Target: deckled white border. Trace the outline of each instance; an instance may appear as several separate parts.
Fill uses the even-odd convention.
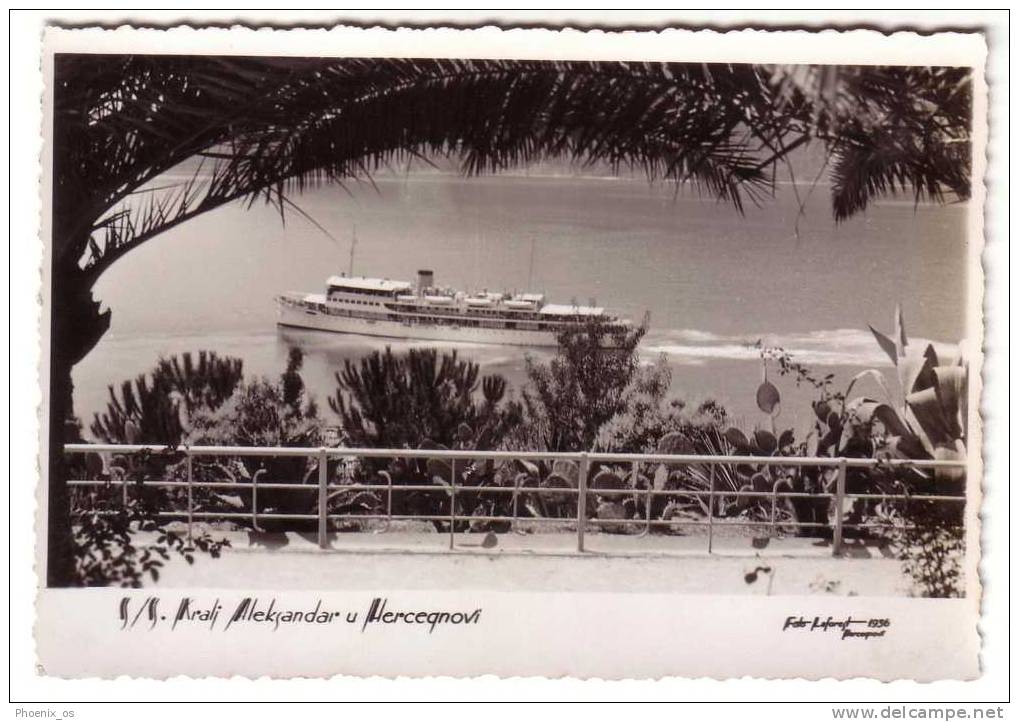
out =
[[[954,33],[927,36],[900,32],[889,35],[873,30],[803,32],[748,29],[730,31],[669,29],[659,31],[610,33],[600,30],[503,29],[491,26],[465,32],[448,28],[400,29],[345,27],[280,31],[233,26],[198,30],[183,26],[170,31],[121,27],[114,30],[50,30],[46,40],[58,43],[61,52],[257,55],[363,57],[451,57],[491,59],[674,61],[687,62],[875,64],[982,66],[985,45],[981,35]]]
[[[832,46],[828,43],[826,43],[824,49],[825,50],[833,50]],[[262,31],[259,39],[260,43],[263,40],[266,34],[264,31]],[[544,57],[548,57],[550,56],[546,53],[538,53],[538,56]],[[916,58],[921,56],[913,54],[915,55],[911,56],[913,57],[913,61],[916,62],[917,60]],[[676,59],[685,59],[684,57],[680,56],[672,56]],[[412,53],[404,52],[402,53],[397,53],[399,54],[408,55]],[[522,55],[519,53],[515,53],[516,56],[520,57]],[[698,59],[705,59],[705,56],[702,56]],[[378,54],[390,54],[387,52],[385,53],[375,53]],[[422,53],[425,54],[439,54],[437,53]],[[762,60],[759,56],[755,59],[760,60]],[[244,52],[252,52],[249,50],[244,50]],[[772,60],[772,58],[768,57],[770,58],[765,58],[768,60]],[[31,204],[27,207],[31,207],[35,204]],[[479,53],[476,55],[480,56],[483,54]],[[781,61],[776,59],[775,57],[774,61]],[[859,62],[859,60],[856,60],[852,62]],[[988,370],[989,372],[989,367],[990,365],[988,362]],[[852,60],[843,60],[849,62]],[[483,55],[487,55],[491,56],[489,54],[485,54]],[[491,47],[490,43],[488,47]],[[365,54],[369,54],[367,53],[362,53]],[[872,52],[870,51],[868,50],[868,52]],[[357,54],[359,53],[355,53],[353,54]],[[578,56],[574,56],[572,57],[576,57]],[[732,59],[734,58],[730,58],[728,59]],[[303,52],[307,52],[307,49],[306,51]],[[880,38],[879,35],[878,38]],[[175,51],[178,52],[180,51]]]
[[[295,30],[287,32],[241,28],[198,30],[182,27],[165,31],[122,27],[115,30],[49,30],[44,37],[43,78],[52,75],[52,57],[56,52],[228,54],[247,55],[339,55],[333,48],[343,47],[342,57],[373,56],[516,57],[573,59],[686,60],[745,62],[796,58],[795,62],[858,62],[867,57],[872,62],[916,63],[973,66],[975,79],[975,147],[980,147],[984,102],[982,36],[952,33],[926,37],[902,33],[887,36],[871,31],[805,33],[744,30],[722,34],[712,31],[667,30],[650,34],[533,30],[502,30],[491,27],[469,32],[446,29],[367,29],[343,27],[326,30]],[[978,313],[982,300],[982,285],[976,259],[982,249],[982,213],[971,213],[969,227],[971,242],[970,323],[966,334],[979,344],[983,337]],[[968,539],[971,549],[978,549],[979,459],[971,454]],[[259,667],[249,668],[224,650],[222,663],[214,667],[220,674],[251,674]],[[968,598],[975,613],[980,595],[975,567],[978,556],[971,553],[968,574]],[[52,658],[56,648],[50,643],[39,656],[62,675],[73,675],[74,666]],[[874,666],[873,673],[881,679],[911,678],[909,670]],[[644,667],[634,664],[627,675],[637,678],[660,675],[662,667],[650,662]],[[848,666],[839,674],[837,665],[821,675],[868,675],[867,667]],[[579,672],[579,667],[533,667],[543,675]],[[46,486],[41,487],[37,529],[45,528]],[[874,616],[880,616],[881,603],[863,599],[855,606],[873,609]],[[36,637],[52,641],[52,630],[40,622]],[[601,668],[608,677],[620,675],[608,657]],[[418,674],[430,674],[434,668],[426,664],[406,667]],[[51,146],[43,143],[43,166],[52,164]],[[37,544],[37,569],[45,564],[44,543]],[[981,379],[971,374],[971,397],[976,399]],[[695,669],[681,665],[677,656],[675,669],[688,677]],[[48,208],[43,204],[43,238],[48,234]],[[42,370],[46,368],[48,334],[44,331]],[[332,670],[326,664],[310,667],[318,674],[329,674]],[[43,174],[43,199],[49,196],[48,174]],[[52,106],[51,86],[44,97],[44,109]],[[977,183],[974,206],[980,208],[981,186]],[[975,162],[976,177],[982,176],[982,157]],[[953,665],[951,675],[972,676]],[[816,677],[811,667],[803,667],[799,674]],[[688,607],[711,601],[685,599]],[[530,670],[526,665],[509,668],[525,674]],[[43,318],[48,317],[47,298],[44,293]],[[979,429],[975,415],[971,415],[971,428]],[[980,358],[972,358],[973,369],[980,368]],[[51,590],[42,590],[41,597],[53,596]],[[747,609],[752,613],[756,604],[748,600]],[[44,258],[44,288],[48,283]],[[153,669],[173,669],[173,663]],[[45,472],[46,456],[40,458]]]

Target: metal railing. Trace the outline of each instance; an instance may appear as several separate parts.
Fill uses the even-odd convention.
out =
[[[456,522],[509,522],[513,531],[521,521],[575,526],[577,552],[585,552],[585,535],[590,524],[606,527],[640,526],[644,536],[657,527],[706,526],[707,552],[711,553],[717,526],[767,528],[774,534],[778,529],[831,528],[833,555],[841,555],[847,529],[864,530],[886,526],[879,523],[845,523],[843,511],[847,500],[893,501],[965,504],[965,495],[850,493],[845,489],[849,469],[908,468],[919,470],[966,469],[965,461],[766,456],[626,454],[586,452],[572,453],[505,451],[348,448],[197,446],[164,447],[156,445],[66,444],[66,454],[132,455],[142,453],[183,455],[186,466],[186,480],[70,479],[67,484],[73,488],[122,487],[122,504],[127,507],[130,487],[186,490],[186,510],[158,510],[161,518],[186,520],[189,538],[196,520],[245,520],[258,530],[260,520],[317,522],[317,545],[328,549],[329,522],[375,521],[440,521],[449,525],[449,549],[455,548]],[[571,461],[578,466],[576,487],[523,486],[520,473],[512,486],[480,486],[457,484],[457,462],[468,465],[487,460],[541,462]],[[199,481],[194,478],[194,460],[204,457],[301,457],[314,461],[315,478],[296,482],[260,482],[256,472],[249,481]],[[335,482],[329,479],[330,459],[366,459],[443,460],[449,462],[449,482],[426,484],[398,483],[387,473],[378,474],[386,483]],[[833,491],[814,492],[780,491],[777,483],[770,492],[716,487],[718,468],[738,466],[835,469]],[[640,477],[641,465],[708,467],[708,489],[656,488],[649,477]],[[576,497],[576,514],[570,518],[520,516],[519,501],[524,494]],[[778,502],[795,499],[835,502],[834,523],[777,520]],[[250,512],[198,511],[195,504],[196,489],[240,491],[251,494]],[[394,494],[411,492],[445,494],[449,500],[448,514],[393,514]],[[651,518],[655,497],[706,499],[707,516],[702,520]],[[259,511],[258,492],[283,491],[299,494],[315,494],[314,513],[287,513]],[[482,516],[457,512],[457,496],[469,493],[480,495],[512,494],[512,514]],[[589,515],[589,496],[602,498],[625,497],[644,500],[642,517],[605,519]],[[385,497],[385,513],[329,513],[329,501],[346,492],[377,492]],[[760,499],[770,506],[769,519],[736,519],[716,514],[716,499]],[[591,464],[624,466],[634,483],[626,488],[591,488]],[[635,481],[642,478],[646,483],[640,489]]]

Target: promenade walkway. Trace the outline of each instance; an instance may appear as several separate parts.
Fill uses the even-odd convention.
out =
[[[218,560],[200,554],[193,566],[173,558],[162,572],[158,587],[221,587],[256,590],[307,589],[414,589],[530,591],[637,592],[782,595],[815,594],[902,596],[910,590],[900,564],[886,549],[847,543],[844,557],[832,558],[830,545],[822,541],[797,538],[772,540],[761,549],[745,537],[715,539],[714,553],[708,556],[704,537],[589,534],[584,554],[578,554],[572,534],[500,534],[495,548],[482,547],[483,534],[458,534],[451,552],[448,535],[416,532],[351,533],[329,535],[330,549],[319,549],[314,534],[259,534],[227,531],[231,545]],[[746,575],[759,570],[748,583]]]

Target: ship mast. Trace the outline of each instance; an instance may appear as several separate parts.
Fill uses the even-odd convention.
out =
[[[356,224],[353,227],[353,229],[350,250],[348,274],[349,278],[353,276],[354,257],[357,243]]]
[[[532,292],[532,287],[534,263],[535,242],[536,240],[534,235],[532,233],[531,240],[529,267],[527,287],[528,292]]]
[[[480,218],[478,211],[476,209],[475,214],[475,222],[476,228],[474,250],[474,282],[475,290],[480,287],[482,278],[481,265],[481,245],[484,240],[481,229]]]

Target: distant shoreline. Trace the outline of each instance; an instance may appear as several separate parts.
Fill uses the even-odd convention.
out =
[[[369,186],[374,182],[401,182],[409,180],[436,180],[461,179],[473,182],[490,182],[502,179],[523,180],[555,180],[611,182],[640,182],[655,186],[671,185],[673,181],[658,179],[651,181],[641,174],[625,174],[613,175],[557,172],[523,172],[517,169],[469,177],[454,169],[415,169],[407,172],[391,171],[380,171],[370,176],[349,178],[350,182]],[[927,200],[915,201],[911,188],[907,187],[892,197],[874,200],[873,205],[878,206],[906,202],[923,206],[941,206],[945,204]],[[775,179],[774,185],[784,187],[794,186],[804,188],[831,188],[829,180],[789,180]],[[163,185],[166,181],[188,181],[194,178],[207,178],[209,173],[175,173],[170,171],[153,180],[153,186]],[[678,183],[682,187],[695,188],[695,181],[685,181]],[[966,206],[965,201],[953,205]]]

